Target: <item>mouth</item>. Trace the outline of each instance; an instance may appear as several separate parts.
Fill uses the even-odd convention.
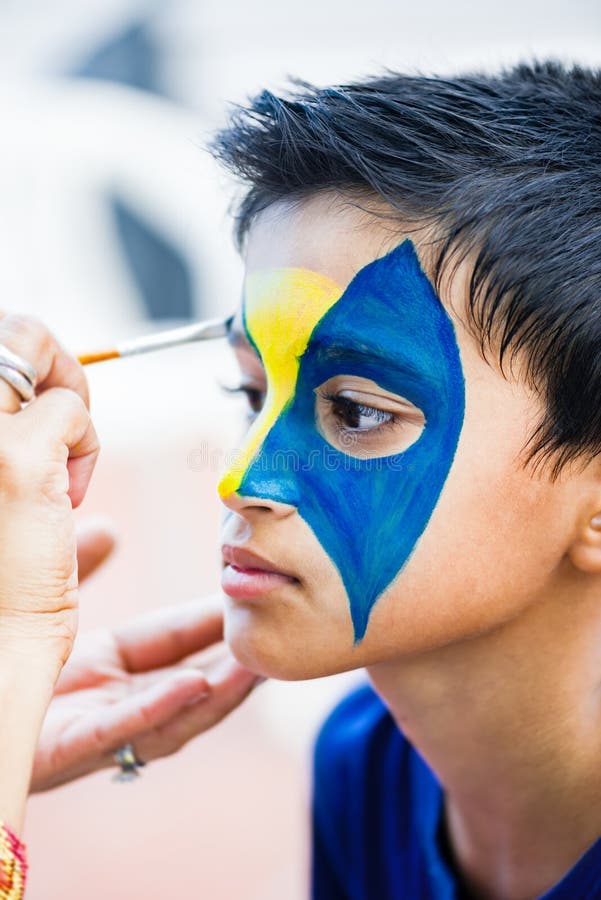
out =
[[[273,564],[257,554],[246,549],[225,544],[222,548],[222,554],[224,565],[222,573],[222,590],[233,599],[251,599],[259,597],[278,587],[299,583],[298,579],[286,572],[279,569]]]

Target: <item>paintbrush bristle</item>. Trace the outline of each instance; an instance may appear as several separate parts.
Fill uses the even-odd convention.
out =
[[[94,353],[81,355],[77,358],[82,365],[87,365],[111,359],[119,358],[120,354],[118,350],[110,350]]]

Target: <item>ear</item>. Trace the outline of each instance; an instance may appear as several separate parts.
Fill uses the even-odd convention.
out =
[[[568,552],[568,556],[575,567],[583,572],[590,574],[601,574],[601,509],[588,518],[581,527]]]

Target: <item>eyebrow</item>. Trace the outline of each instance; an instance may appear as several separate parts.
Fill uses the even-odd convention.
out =
[[[429,366],[425,367],[416,360],[408,356],[400,344],[391,354],[378,345],[363,341],[359,342],[355,345],[330,342],[316,339],[312,342],[312,347],[322,359],[331,360],[341,360],[360,363],[377,364],[387,368],[393,368],[397,371],[414,378],[422,379],[431,375]]]

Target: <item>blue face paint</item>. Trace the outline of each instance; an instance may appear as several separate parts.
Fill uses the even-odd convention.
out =
[[[338,299],[332,297],[297,356],[294,386],[279,405],[237,488],[241,495],[275,500],[296,506],[338,569],[348,595],[356,642],[364,636],[372,606],[405,564],[431,516],[451,466],[461,430],[464,411],[464,380],[452,322],[421,268],[412,243],[407,240],[394,251],[364,267]],[[317,427],[315,413],[315,389],[336,375],[358,376],[376,382],[382,389],[407,399],[422,411],[427,422],[418,440],[402,453],[375,459],[357,459],[329,446]],[[250,341],[254,344],[256,335],[248,328]],[[256,347],[262,355],[261,341]]]

